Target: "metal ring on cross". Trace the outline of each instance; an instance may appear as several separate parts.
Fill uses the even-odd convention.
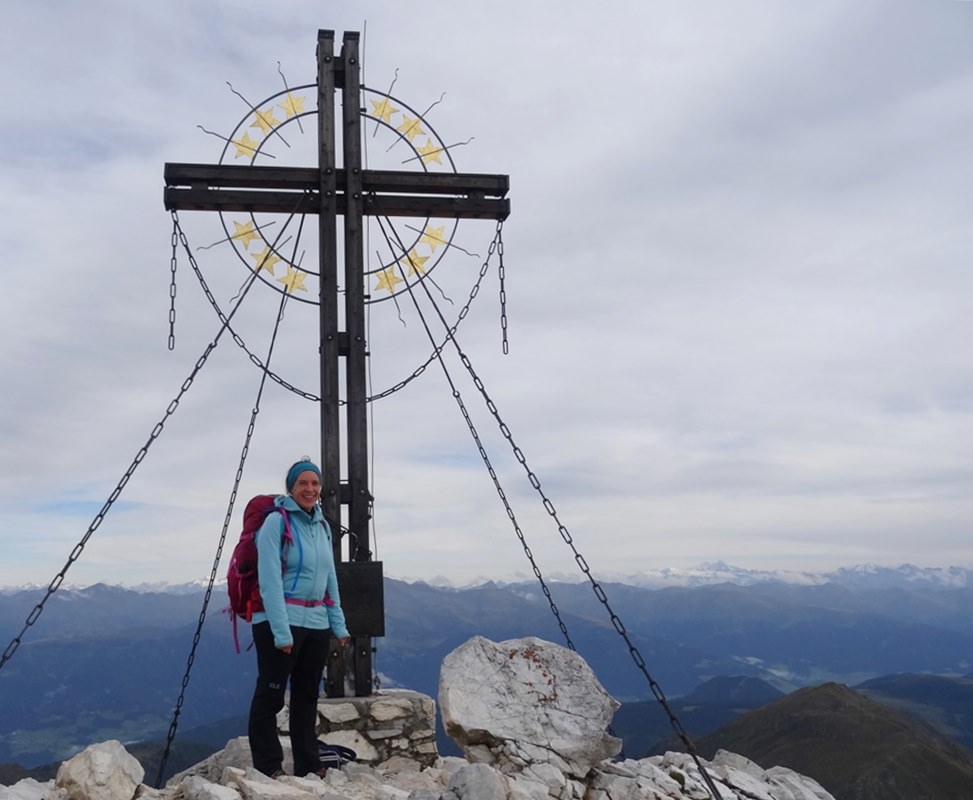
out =
[[[397,309],[398,323],[405,326],[400,298],[428,280],[451,305],[449,294],[431,276],[448,253],[472,259],[480,273],[475,279],[465,271],[466,285],[473,284],[469,298],[434,344],[426,340],[421,363],[409,376],[388,382],[389,388],[369,396],[369,401],[390,395],[420,375],[434,359],[464,319],[486,271],[480,256],[455,243],[460,220],[421,217],[392,220],[382,217],[380,205],[371,212],[379,221],[366,243],[364,273],[366,306],[392,300]],[[280,214],[219,211],[221,226],[239,261],[267,287],[301,303],[316,306],[321,302],[316,284],[319,279],[317,224],[305,224],[305,217]],[[243,162],[249,166],[307,166],[317,164],[317,108],[305,109],[305,103],[316,104],[317,84],[308,84],[279,91],[252,107],[228,136],[219,160],[220,165]],[[423,115],[389,94],[362,86],[362,132],[365,169],[373,168],[369,162],[382,162],[379,168],[449,173],[458,172],[449,149]],[[259,367],[267,368],[232,328],[236,340]],[[311,394],[279,378],[280,385],[306,397]]]
[[[309,92],[316,93],[316,84],[309,84],[281,91],[265,99],[242,118],[226,141],[219,164],[236,163],[244,157],[250,165],[283,166],[285,158],[307,153],[307,149],[295,148],[295,142],[309,135],[316,141],[316,128],[304,131],[303,120],[317,116],[317,110],[303,110]],[[374,263],[366,252],[365,281],[374,281],[366,292],[366,304],[392,299],[431,274],[451,247],[458,227],[458,220],[444,220],[438,227],[430,217],[423,217],[421,226],[409,224],[396,228],[401,236],[392,238],[393,246],[402,252],[378,253]],[[438,165],[439,171],[456,173],[456,168],[448,147],[421,114],[390,95],[362,86],[362,93],[372,109],[362,108],[363,132],[366,143],[381,130],[391,134],[391,143],[368,149],[369,156],[374,157],[377,150],[384,149],[384,155],[403,153],[396,159],[404,170],[413,167],[428,172]],[[296,260],[300,249],[290,247],[292,236],[278,236],[280,220],[261,215],[241,213],[242,222],[229,212],[219,212],[227,239],[248,269],[257,269],[259,279],[279,293],[288,290],[287,276],[281,272],[293,268],[303,275],[319,276],[315,258]],[[292,290],[292,299],[317,305],[317,295],[309,291],[299,294]],[[260,132],[256,138],[249,133],[254,129]]]

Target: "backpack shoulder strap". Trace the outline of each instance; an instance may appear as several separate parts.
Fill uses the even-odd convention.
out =
[[[265,513],[265,519],[274,513],[279,513],[282,519],[283,525],[281,540],[281,573],[282,577],[286,573],[287,565],[287,552],[289,548],[294,542],[293,533],[288,511],[284,507],[275,505],[268,508]]]
[[[281,571],[282,578],[285,574],[287,569],[287,550],[295,541],[293,534],[289,513],[283,506],[275,506],[272,510],[280,513],[283,521],[283,530],[281,540]],[[303,555],[303,551],[298,541],[298,555],[299,559],[297,572],[295,572],[293,583],[289,591],[295,591],[299,580]]]
[[[282,545],[285,538],[288,545],[294,541],[291,524],[288,511],[282,506],[271,509],[280,513],[283,519],[284,529],[283,534]]]

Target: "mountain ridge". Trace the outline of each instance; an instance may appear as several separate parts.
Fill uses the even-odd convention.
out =
[[[820,686],[804,688],[760,708],[744,714],[722,728],[696,740],[697,750],[705,759],[720,749],[730,750],[756,762],[780,764],[817,780],[823,787],[841,800],[873,800],[877,798],[934,798],[938,800],[969,800],[973,777],[973,752],[922,722],[883,705],[846,686],[828,682]]]
[[[750,586],[763,583],[777,583],[801,586],[816,586],[830,583],[854,589],[908,587],[923,586],[933,588],[973,588],[973,568],[955,565],[922,567],[908,563],[892,566],[883,566],[872,563],[857,564],[824,571],[755,569],[736,566],[718,560],[687,568],[666,567],[629,573],[605,573],[595,577],[600,582],[619,583],[646,588],[685,587],[690,588],[725,583],[742,586]],[[191,593],[205,589],[209,584],[208,577],[186,582],[155,582],[130,585],[107,582],[91,584],[62,584],[58,591],[79,591],[98,586],[122,588],[141,593],[159,592],[172,594]],[[421,583],[435,588],[462,590],[490,584],[508,586],[534,581],[534,577],[525,573],[518,573],[505,579],[481,577],[460,584],[442,576],[420,578],[401,576],[388,576],[394,580],[412,584]],[[0,595],[29,591],[46,592],[49,586],[40,584],[0,585]],[[580,573],[551,573],[544,580],[553,583],[582,583],[589,579]],[[225,581],[219,580],[214,586],[225,587]]]

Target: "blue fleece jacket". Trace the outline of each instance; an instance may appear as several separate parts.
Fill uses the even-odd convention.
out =
[[[341,607],[332,546],[331,530],[318,505],[309,515],[289,496],[283,495],[276,498],[275,505],[284,507],[289,515],[294,542],[285,551],[286,568],[282,575],[281,544],[285,529],[282,514],[275,512],[269,513],[256,535],[259,587],[264,606],[264,612],[253,613],[252,623],[269,621],[277,648],[293,644],[290,626],[318,629],[330,629],[335,637],[342,638],[349,636]],[[335,605],[304,606],[285,603],[285,597],[309,601],[321,601],[326,592]]]

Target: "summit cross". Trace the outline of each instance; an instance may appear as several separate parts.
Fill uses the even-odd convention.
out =
[[[365,292],[363,217],[373,215],[386,217],[473,218],[503,220],[509,215],[508,175],[415,172],[362,169],[361,83],[358,32],[345,32],[340,52],[335,58],[335,31],[319,30],[317,42],[317,116],[318,166],[288,167],[166,163],[165,168],[165,209],[318,215],[319,277],[320,419],[323,511],[339,528],[333,541],[343,600],[352,636],[355,695],[372,695],[372,636],[384,636],[384,600],[380,562],[372,562],[369,547],[360,547],[347,561],[342,558],[340,529],[343,507],[347,507],[347,529],[361,542],[367,543],[373,496],[370,488],[367,458]],[[344,697],[344,655],[334,646],[330,655],[326,688],[329,696]],[[338,216],[343,220],[344,331],[339,329]],[[336,89],[341,91],[342,160],[339,166],[336,151]],[[347,394],[345,419],[339,413],[339,378],[343,361]],[[342,444],[346,449],[347,476],[341,476]]]

